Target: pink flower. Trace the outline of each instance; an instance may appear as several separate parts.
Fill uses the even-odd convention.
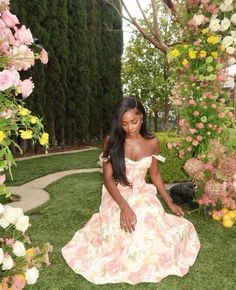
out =
[[[190,81],[194,82],[195,80],[195,76],[192,74],[190,74],[189,79]]]
[[[203,137],[200,135],[199,135],[196,137],[198,141],[202,141]]]
[[[206,126],[208,126],[208,128],[212,128],[213,125],[210,123]]]
[[[42,49],[39,55],[40,60],[43,64],[47,64],[48,62],[48,54],[45,49]]]
[[[219,126],[216,130],[216,132],[220,134],[222,130],[221,126],[220,128]]]
[[[193,114],[193,115],[197,117],[197,115],[198,117],[200,113],[198,111],[194,111]]]
[[[199,123],[197,123],[196,126],[198,129],[202,129],[204,126],[201,122]]]
[[[187,151],[190,152],[192,151],[192,147],[190,145],[188,148],[187,146]]]
[[[188,101],[189,104],[193,106],[194,104],[195,106],[195,101],[191,99],[191,100]]]
[[[13,28],[17,25],[15,24],[19,24],[19,22],[18,18],[14,15],[8,10],[6,10],[2,12],[1,18],[9,28]]]
[[[23,275],[15,275],[13,278],[12,290],[13,289],[18,290],[22,290],[26,285],[26,280]]]
[[[186,139],[187,142],[191,142],[192,141],[192,137],[191,136],[187,136]]]
[[[227,76],[225,71],[220,71],[217,76],[217,79],[215,79],[219,82],[224,81],[226,80],[226,76]]]
[[[211,108],[216,109],[217,107],[217,106],[214,102],[212,105],[211,103]]]
[[[17,71],[13,70],[4,70],[0,72],[0,91],[4,91],[4,90],[8,89],[16,84],[19,79],[19,73]]]
[[[193,45],[197,47],[201,45],[200,44],[199,40],[195,40],[197,41],[194,41]]]
[[[25,25],[21,25],[23,26],[15,32],[15,38],[19,40],[22,43],[20,44],[24,44],[29,45],[33,43],[33,39],[30,29],[26,29]]]
[[[225,116],[224,112],[222,112],[218,114],[219,119],[220,118],[224,118]]]
[[[173,145],[171,143],[167,143],[167,147],[170,151],[173,147]]]
[[[4,175],[0,175],[0,184],[3,184],[5,181],[5,173]]]
[[[196,139],[192,141],[192,145],[195,146],[197,146],[199,144],[198,139],[197,141]]]
[[[184,152],[183,151],[179,151],[178,153],[178,157],[181,159],[183,159],[184,155]]]
[[[190,177],[194,177],[194,175],[198,172],[202,171],[202,169],[204,166],[203,162],[195,158],[191,158],[189,159],[188,159],[184,165],[184,169]]]
[[[189,20],[188,23],[189,26],[197,26],[196,20],[193,18]]]
[[[194,134],[198,131],[194,128],[190,128],[189,130],[191,134]]]
[[[174,99],[173,104],[177,106],[181,106],[182,105],[182,101],[179,99]]]
[[[8,56],[12,58],[10,65],[14,66],[18,70],[26,70],[30,68],[30,67],[34,65],[34,55],[33,51],[28,48],[29,47],[25,45],[21,45],[18,47],[13,47],[13,48],[8,54]]]
[[[231,112],[228,112],[227,114],[229,118],[231,118],[235,115]]]
[[[23,98],[27,98],[32,92],[34,88],[34,84],[31,79],[31,78],[27,79],[26,79],[21,82],[19,86],[20,91],[23,97]]]

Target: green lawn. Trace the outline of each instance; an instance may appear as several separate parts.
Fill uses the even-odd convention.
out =
[[[117,284],[95,285],[87,281],[82,277],[74,273],[66,264],[61,255],[60,250],[72,237],[74,233],[86,223],[93,213],[97,212],[99,207],[101,190],[101,174],[97,173],[85,173],[68,176],[48,186],[46,189],[50,194],[50,201],[43,206],[30,212],[32,226],[29,233],[32,238],[34,243],[41,245],[49,240],[54,246],[54,251],[51,255],[51,265],[46,269],[41,271],[39,282],[34,286],[29,286],[25,289],[50,290],[91,290],[96,289],[117,290],[121,289],[130,290],[156,289],[161,290],[235,290],[236,274],[235,260],[236,246],[235,240],[236,232],[236,227],[229,229],[223,228],[223,226],[207,217],[193,213],[189,216],[186,212],[186,218],[193,222],[199,235],[201,243],[201,249],[196,262],[185,277],[181,278],[173,276],[168,277],[158,284],[146,283],[139,284],[134,286],[123,283]]]

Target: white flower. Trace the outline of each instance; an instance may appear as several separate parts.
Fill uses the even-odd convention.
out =
[[[222,43],[226,48],[232,44],[233,44],[234,39],[233,38],[232,36],[226,36],[226,38],[225,36],[222,42]]]
[[[226,52],[231,55],[232,54],[235,52],[235,48],[231,46],[230,46],[226,48]]]
[[[9,225],[10,223],[6,220],[3,218],[1,218],[0,221],[0,227],[4,228],[5,230]]]
[[[9,270],[13,268],[14,264],[14,262],[10,255],[7,255],[3,257],[2,264],[2,270]]]
[[[0,214],[1,216],[4,212],[5,207],[0,203]]]
[[[201,25],[204,21],[205,17],[204,15],[200,14],[197,15],[196,13],[193,18],[195,21],[197,26]]]
[[[219,9],[223,12],[227,12],[232,11],[233,7],[232,5],[227,5],[224,3],[222,3],[219,7]]]
[[[225,17],[221,22],[220,26],[220,30],[222,31],[226,31],[230,26],[231,23],[229,19]]]
[[[25,272],[25,277],[28,285],[29,284],[35,284],[39,276],[39,272],[37,268],[35,267],[31,268],[26,270],[28,271]]]
[[[231,30],[231,36],[235,38],[236,36],[236,31]]]
[[[0,250],[0,263],[1,265],[4,255],[4,253],[1,247]]]
[[[235,57],[230,57],[228,60],[228,65],[232,65],[235,64],[236,60]]]
[[[220,20],[216,18],[212,18],[210,22],[209,29],[214,32],[218,31],[220,28]]]
[[[25,247],[23,243],[19,241],[16,241],[13,246],[13,252],[17,257],[21,257],[25,256],[26,251],[25,248]]]
[[[233,0],[225,0],[224,3],[224,4],[228,6],[232,4]]]
[[[234,13],[231,17],[230,19],[233,24],[236,25],[236,13]]]
[[[29,226],[29,217],[25,215],[23,216],[21,216],[17,222],[16,225],[16,229],[24,233],[28,228]]]
[[[5,209],[3,216],[9,223],[14,224],[18,221],[19,218],[23,215],[23,211],[22,208],[14,208],[10,206],[6,206]]]

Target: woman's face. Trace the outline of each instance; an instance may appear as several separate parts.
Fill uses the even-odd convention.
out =
[[[142,114],[135,108],[133,109],[131,109],[124,113],[123,114],[121,118],[121,126],[125,133],[128,137],[133,137],[138,135],[140,131],[142,123]]]

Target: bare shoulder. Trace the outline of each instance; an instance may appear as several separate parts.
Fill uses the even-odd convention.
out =
[[[151,139],[147,139],[148,144],[150,147],[152,154],[153,154],[159,153],[159,140],[155,135],[155,137]]]

